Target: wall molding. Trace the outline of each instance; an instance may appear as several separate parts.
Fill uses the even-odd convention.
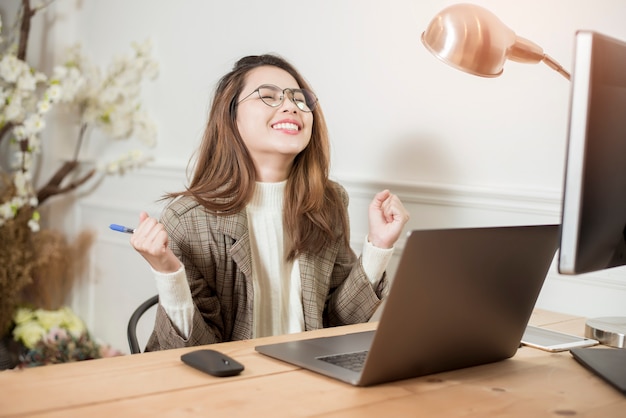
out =
[[[558,215],[560,211],[560,204],[561,194],[559,190],[534,189],[523,189],[512,187],[482,187],[462,185],[440,184],[420,182],[408,182],[384,181],[351,177],[338,176],[337,180],[355,195],[369,195],[373,192],[388,188],[400,197],[404,203],[412,203],[480,208],[487,208],[491,210],[518,212],[522,211],[530,213],[549,215]]]
[[[400,197],[405,205],[430,205],[448,207],[483,209],[494,211],[558,217],[560,213],[560,204],[561,194],[560,190],[518,188],[514,186],[506,187],[487,187],[416,182],[402,182],[390,180],[377,180],[352,176],[337,175],[332,178],[343,185],[349,193],[351,200],[369,199],[380,190],[389,189]],[[129,187],[133,184],[145,185],[156,182],[178,185],[183,185],[187,181],[186,164],[179,161],[158,160],[123,176],[124,181]],[[117,209],[128,207],[127,202],[111,199],[108,195],[96,192],[81,201],[83,205],[92,205]],[[149,199],[156,200],[161,196],[145,196]],[[140,192],[136,197],[142,197]],[[108,178],[104,182],[112,180]]]

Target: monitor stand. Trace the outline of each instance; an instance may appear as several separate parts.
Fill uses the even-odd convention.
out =
[[[621,392],[626,396],[626,351],[625,347],[626,324],[626,317],[602,317],[587,320],[585,327],[585,336],[597,340],[603,344],[614,348],[576,348],[569,350],[575,359],[597,375],[602,378]]]
[[[626,369],[623,367],[626,362],[626,349],[622,348],[603,348],[573,348],[569,351],[576,360],[605,381],[613,386],[623,394],[626,395]]]
[[[601,317],[587,320],[585,327],[585,336],[597,340],[601,343],[612,347],[621,348],[625,348],[626,332],[626,317]]]

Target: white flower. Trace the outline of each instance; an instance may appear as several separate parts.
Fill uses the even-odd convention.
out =
[[[117,109],[110,115],[111,125],[111,133],[114,138],[122,139],[131,136],[133,129],[133,124],[132,113],[126,112],[122,109]]]
[[[124,97],[124,93],[120,87],[114,84],[109,86],[108,86],[102,90],[98,98],[101,102],[106,103],[113,103]]]
[[[100,170],[104,171],[108,174],[117,174],[121,172],[121,167],[118,160],[111,162],[107,164],[101,164],[99,167]]]
[[[13,129],[13,133],[16,139],[19,140],[26,138],[26,136],[27,136],[25,127],[22,125],[16,125]]]
[[[24,206],[27,202],[27,201],[33,194],[32,175],[30,171],[25,171],[17,170],[13,175],[13,182],[16,189],[16,194],[12,200],[12,204],[16,205],[18,208]]]
[[[58,81],[67,78],[68,76],[69,71],[71,67],[69,67],[65,65],[58,65],[53,68],[53,73],[52,80]]]
[[[44,114],[48,112],[49,111],[51,107],[50,105],[51,101],[49,100],[40,100],[37,104],[37,110],[40,114]]]
[[[48,87],[48,88],[45,93],[44,97],[51,103],[55,103],[60,100],[63,96],[63,89],[57,84],[53,84]]]
[[[19,121],[23,119],[24,110],[21,105],[21,101],[16,95],[4,109],[4,114],[6,121]]]
[[[75,99],[76,95],[85,84],[85,79],[77,67],[56,66],[53,71],[54,73],[53,77],[54,83],[50,85],[47,95],[51,101],[55,102],[59,100],[66,103],[70,102]]]
[[[13,219],[15,215],[15,211],[13,209],[11,202],[6,202],[1,204],[0,205],[0,219],[5,220]]]
[[[30,154],[37,154],[41,153],[41,141],[39,136],[35,134],[36,135],[31,135],[28,139],[29,148],[30,150]]]
[[[23,71],[23,63],[14,55],[7,54],[0,61],[0,77],[4,79],[7,83],[15,83],[20,75]]]
[[[24,122],[24,127],[26,132],[28,136],[41,132],[45,126],[45,122],[42,117],[38,114],[32,114],[26,118]]]
[[[30,230],[34,233],[39,232],[40,230],[40,225],[38,221],[33,219],[30,219],[28,222],[28,226]]]
[[[40,81],[35,75],[31,74],[29,70],[21,74],[18,79],[16,83],[16,88],[23,91],[33,92],[36,88],[38,81]]]
[[[140,150],[132,150],[117,159],[99,167],[99,170],[104,171],[108,174],[122,174],[128,170],[140,167],[152,159],[151,156],[147,156]]]

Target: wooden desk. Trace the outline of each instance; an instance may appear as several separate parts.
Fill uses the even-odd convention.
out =
[[[5,417],[143,417],[213,417],[220,416],[289,417],[308,416],[331,417],[465,416],[517,416],[522,417],[565,416],[622,417],[626,410],[626,397],[578,364],[568,352],[553,354],[527,347],[520,348],[513,358],[501,362],[364,388],[354,387],[264,356],[255,352],[253,347],[259,344],[301,338],[373,329],[377,324],[369,323],[292,335],[220,344],[212,346],[242,362],[246,368],[240,376],[215,379],[180,362],[180,355],[198,348],[191,348],[0,372],[0,416]],[[580,335],[584,329],[584,319],[537,310],[531,320],[532,324]]]

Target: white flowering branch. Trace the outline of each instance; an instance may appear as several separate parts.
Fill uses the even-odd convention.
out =
[[[27,52],[28,42],[31,24],[31,20],[36,14],[39,11],[46,8],[53,0],[48,0],[42,3],[37,7],[31,9],[30,0],[22,0],[22,6],[18,17],[20,24],[19,37],[16,58],[24,62]],[[13,122],[9,121],[0,127],[0,143],[1,143],[7,132],[13,127]],[[1,21],[0,23],[0,29],[2,28]]]
[[[68,193],[90,180],[98,170],[105,174],[120,173],[143,164],[149,159],[139,151],[131,151],[114,161],[104,164],[70,179],[70,175],[75,175],[80,166],[79,155],[89,128],[96,127],[113,139],[137,138],[149,147],[155,146],[156,128],[151,118],[140,107],[140,85],[144,79],[154,79],[158,74],[158,64],[151,57],[151,45],[148,40],[142,44],[132,44],[134,54],[129,57],[117,57],[105,73],[90,63],[77,45],[70,49],[68,59],[62,64],[54,68],[53,75],[49,77],[29,66],[25,60],[31,21],[37,12],[48,6],[53,0],[48,0],[35,8],[31,7],[30,0],[23,0],[19,17],[21,21],[18,40],[6,48],[0,57],[0,143],[8,137],[15,149],[12,167],[14,193],[9,201],[0,202],[0,226],[15,215],[19,209],[25,206],[36,208],[52,196]],[[40,136],[46,125],[45,120],[49,111],[53,106],[63,106],[72,110],[76,115],[80,129],[75,143],[72,159],[64,162],[41,188],[35,192],[32,182],[33,156],[41,153],[42,146]],[[34,229],[39,225],[35,217],[30,227]],[[0,20],[0,34],[3,27]]]

